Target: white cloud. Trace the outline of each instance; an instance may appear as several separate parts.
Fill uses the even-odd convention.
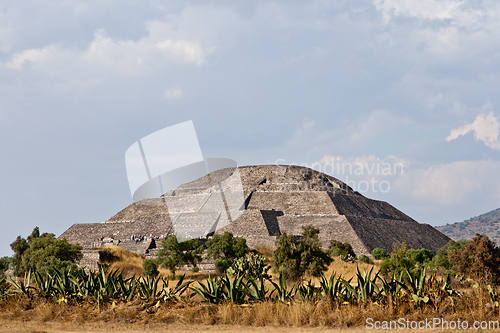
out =
[[[331,126],[326,130],[321,128],[323,124],[319,124],[315,121],[305,121],[292,134],[284,147],[295,151],[302,150],[306,150],[309,152],[326,152],[338,149],[345,151],[351,150],[353,154],[361,150],[366,146],[395,128],[409,123],[409,119],[385,110],[375,110],[364,114],[351,121],[347,124],[342,124],[342,122],[332,122]]]
[[[469,161],[458,161],[434,165],[427,167],[416,167],[415,163],[399,157],[390,155],[383,158],[378,158],[373,155],[363,155],[351,158],[342,156],[324,155],[320,160],[309,165],[304,165],[333,176],[345,182],[350,187],[368,197],[387,201],[411,215],[415,213],[405,211],[404,207],[427,207],[428,211],[442,212],[439,214],[452,216],[454,211],[459,211],[467,204],[472,205],[476,204],[479,197],[486,206],[495,207],[500,199],[500,181],[495,181],[500,179],[500,161],[483,160]],[[451,217],[443,223],[454,221]],[[427,213],[422,213],[423,217]]]
[[[441,1],[433,0],[421,0],[417,1],[411,0],[374,0],[374,3],[377,9],[383,13],[385,21],[387,22],[394,16],[408,16],[423,19],[448,19],[453,17],[458,8],[462,5],[462,1],[453,1],[445,0]]]
[[[410,170],[396,180],[394,184],[394,190],[401,195],[405,196],[416,203],[424,204],[452,206],[459,209],[461,205],[475,201],[478,197],[485,198],[494,203],[500,198],[500,183],[494,181],[500,179],[500,161],[479,160],[481,161],[458,161],[429,167]]]
[[[388,193],[391,189],[391,184],[395,182],[400,176],[404,175],[409,165],[407,161],[396,156],[390,155],[383,158],[379,158],[374,155],[363,155],[355,157],[346,157],[340,156],[324,155],[319,161],[312,163],[310,167],[335,177],[343,181],[354,190],[370,197],[382,193]]]
[[[213,47],[203,47],[199,41],[180,38],[165,38],[165,35],[169,35],[169,27],[164,24],[149,24],[149,35],[136,41],[132,40],[119,40],[108,37],[105,31],[101,29],[94,33],[94,38],[86,49],[67,48],[62,45],[49,45],[42,48],[27,49],[12,55],[9,61],[4,64],[8,69],[21,70],[28,64],[30,69],[41,71],[53,76],[57,75],[71,77],[75,75],[75,69],[80,70],[83,75],[90,75],[90,72],[114,71],[121,74],[133,74],[152,68],[164,65],[180,63],[193,64],[199,67],[207,62],[207,56],[213,51]]]
[[[478,4],[471,1],[443,0],[373,0],[375,7],[382,15],[387,29],[391,31],[390,35],[395,41],[397,46],[407,47],[408,56],[415,61],[425,66],[435,64],[440,64],[445,67],[453,65],[456,61],[465,60],[476,61],[487,58],[497,53],[498,35],[494,31],[498,31],[500,19],[500,5],[495,2],[485,2]],[[457,69],[457,74],[461,69]]]
[[[485,145],[491,148],[500,150],[500,143],[498,140],[500,125],[497,117],[495,117],[493,112],[491,112],[487,115],[483,114],[478,115],[472,123],[468,124],[456,129],[452,129],[449,136],[446,139],[448,142],[457,138],[462,135],[465,135],[470,132],[474,132],[474,137],[478,140],[483,141]]]
[[[464,219],[473,216],[465,215],[469,211],[477,212],[482,207],[497,207],[500,200],[500,173],[500,161],[485,160],[463,161],[457,161],[424,167],[417,167],[415,163],[399,157],[390,155],[383,158],[378,158],[373,155],[364,155],[352,157],[325,155],[320,160],[309,165],[305,165],[338,178],[355,190],[370,198],[387,201],[408,214],[424,222],[430,222],[441,224],[455,221],[459,215]],[[441,222],[435,217],[439,215]]]
[[[23,68],[26,63],[33,63],[31,64],[47,61],[53,54],[57,52],[57,46],[49,46],[49,47],[38,49],[29,49],[13,55],[10,61],[5,64],[5,66],[12,69],[19,70]]]
[[[407,118],[403,118],[399,115],[397,115],[385,110],[375,110],[359,118],[348,128],[349,137],[349,141],[354,144],[365,144],[377,136],[396,126],[405,124],[409,121]]]
[[[194,63],[198,66],[200,66],[206,62],[205,56],[206,58],[205,50],[197,43],[186,41],[177,41],[167,40],[160,42],[156,45],[158,49],[168,54],[172,54],[188,62]]]
[[[165,96],[169,99],[176,99],[181,97],[183,93],[181,89],[177,89],[171,88],[167,90],[166,89]]]

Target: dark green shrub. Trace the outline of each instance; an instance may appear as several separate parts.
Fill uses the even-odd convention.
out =
[[[435,256],[433,252],[427,249],[421,248],[423,249],[415,250],[417,249],[412,249],[408,250],[408,257],[416,263],[420,265],[421,266],[429,266],[431,262],[434,257]]]
[[[407,270],[413,276],[418,276],[418,271],[415,267],[415,263],[412,259],[408,257],[408,253],[406,243],[403,243],[399,245],[394,245],[394,248],[391,254],[390,258],[386,258],[381,262],[380,267],[380,273],[385,276],[389,276],[393,274],[398,275]]]
[[[249,249],[244,238],[234,237],[232,233],[226,232],[222,235],[216,234],[207,241],[207,258],[211,258],[215,259],[215,265],[216,269],[219,273],[223,273],[233,264],[235,260],[244,256],[249,252]]]
[[[382,260],[386,258],[389,258],[390,256],[384,249],[380,248],[375,248],[374,250],[373,248],[371,255],[372,253],[373,258],[377,260]]]
[[[284,232],[277,237],[275,244],[276,244],[276,248],[273,254],[273,259],[272,259],[275,272],[280,274],[289,279],[298,279],[303,273],[301,266],[301,260],[300,251],[297,245],[297,241],[293,235],[289,235]]]
[[[158,264],[156,260],[150,259],[145,259],[143,263],[144,274],[149,277],[156,277],[159,273],[158,268]]]
[[[449,261],[457,272],[481,282],[497,284],[500,282],[500,250],[491,239],[485,235],[476,233],[476,234],[472,240],[464,245],[463,248],[457,248],[449,252]]]
[[[273,263],[275,268],[275,272],[282,274],[286,279],[298,279],[305,273],[311,276],[319,276],[333,260],[328,254],[321,249],[321,244],[318,238],[319,230],[311,226],[305,226],[303,230],[302,238],[297,240],[293,235],[288,235],[284,233],[276,238],[276,249],[273,255]]]
[[[352,246],[347,242],[343,243],[339,241],[335,240],[331,240],[328,250],[329,255],[333,257],[341,257],[356,259],[356,255],[352,248]]]
[[[298,242],[298,246],[301,253],[301,261],[304,265],[305,271],[308,275],[318,277],[323,271],[327,270],[328,266],[333,260],[326,252],[322,250],[320,241],[318,237],[319,233],[319,229],[313,227],[311,225],[301,228],[303,229],[302,238]]]
[[[0,277],[2,276],[7,269],[9,269],[9,265],[12,261],[12,258],[10,257],[5,256],[1,258],[0,259]]]
[[[224,273],[231,265],[229,261],[225,258],[219,258],[214,261],[216,272],[220,273]]]
[[[162,266],[170,270],[171,274],[175,276],[175,272],[178,266],[190,264],[195,268],[202,259],[202,255],[204,248],[200,241],[196,239],[186,240],[188,241],[178,242],[176,235],[172,235],[163,241],[163,246],[158,255],[158,260]]]
[[[370,264],[374,263],[373,262],[369,257],[365,255],[361,255],[359,258],[359,261],[365,263]]]
[[[431,266],[435,268],[443,268],[446,270],[451,270],[452,266],[449,261],[448,254],[453,251],[463,249],[464,247],[469,241],[462,240],[458,241],[450,240],[445,246],[437,250],[437,252],[432,261]],[[455,272],[449,272],[453,274]]]

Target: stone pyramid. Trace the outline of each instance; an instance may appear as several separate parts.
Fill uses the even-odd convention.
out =
[[[354,191],[344,183],[333,177],[306,167],[279,165],[264,165],[238,167],[243,188],[244,210],[240,216],[234,220],[229,219],[223,221],[212,213],[206,212],[207,220],[216,220],[223,225],[215,233],[231,232],[236,236],[245,237],[250,248],[259,245],[273,247],[277,235],[284,233],[300,236],[303,226],[312,225],[320,230],[319,238],[325,248],[333,238],[342,242],[349,242],[357,254],[370,254],[373,249],[379,247],[391,252],[393,244],[405,242],[409,248],[425,248],[435,251],[446,244],[451,239],[429,225],[419,223],[386,202],[369,199]],[[168,193],[161,198],[143,200],[130,205],[103,223],[83,224],[75,224],[59,237],[74,243],[78,242],[86,248],[90,248],[101,237],[113,236],[121,241],[121,245],[135,252],[143,252],[154,245],[136,244],[130,241],[130,235],[166,235],[174,232],[172,217],[165,202],[170,196],[192,190],[197,183],[205,182],[207,177],[216,178],[228,170],[220,170]],[[195,211],[201,211],[209,204],[213,193],[201,192],[193,196],[186,196],[187,203]],[[191,229],[189,215],[173,216],[174,222]]]

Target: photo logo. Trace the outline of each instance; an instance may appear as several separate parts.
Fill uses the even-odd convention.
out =
[[[245,211],[243,189],[237,163],[231,159],[219,158],[204,158],[197,137],[194,126],[192,121],[186,121],[163,129],[144,137],[130,146],[125,153],[125,158],[128,181],[133,201],[148,205],[166,205],[168,210],[174,231],[179,241],[194,238],[209,236],[238,218]]]

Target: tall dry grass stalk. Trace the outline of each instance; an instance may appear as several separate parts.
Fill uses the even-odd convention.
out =
[[[186,300],[186,302],[151,302],[140,300],[107,304],[99,309],[95,303],[87,302],[77,303],[53,302],[40,299],[32,300],[21,298],[0,301],[0,321],[45,323],[50,322],[60,323],[103,324],[146,324],[153,325],[163,323],[188,324],[299,327],[342,327],[364,326],[368,317],[376,321],[404,319],[417,320],[439,317],[448,320],[467,320],[471,323],[476,320],[498,320],[498,309],[482,306],[489,300],[483,295],[475,293],[457,298],[453,301],[443,301],[437,309],[429,306],[416,309],[412,304],[404,303],[394,307],[391,313],[389,305],[370,302],[357,304],[330,303],[326,301],[285,303],[268,301],[259,303],[242,305],[227,303],[215,305]]]

